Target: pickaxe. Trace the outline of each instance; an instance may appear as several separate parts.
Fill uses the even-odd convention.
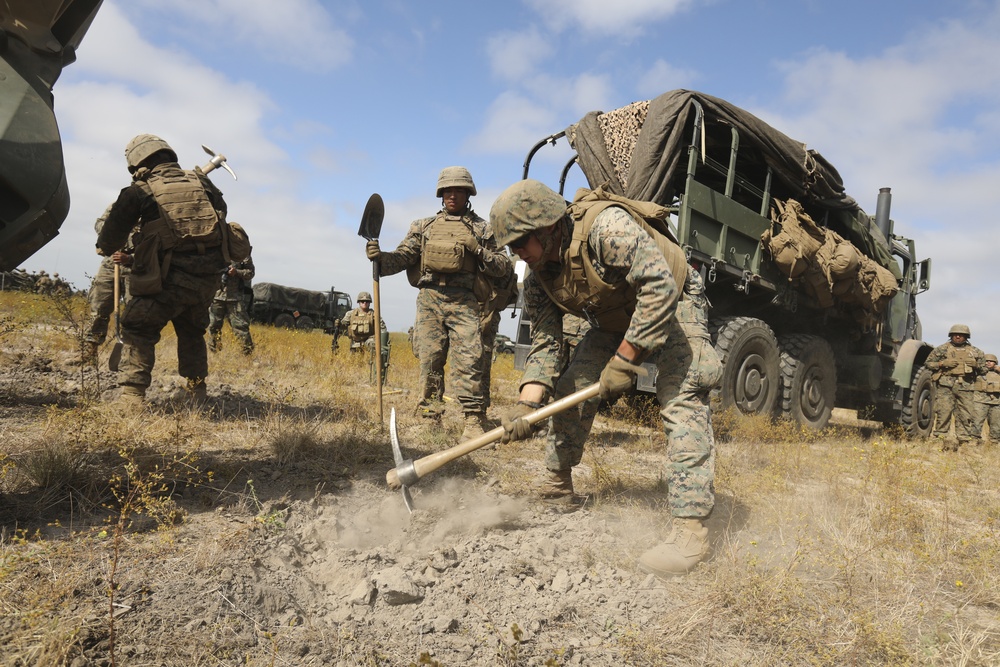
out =
[[[502,426],[446,450],[425,456],[415,461],[402,459],[395,427],[395,409],[391,412],[390,426],[394,457],[397,465],[386,473],[386,481],[390,488],[397,489],[402,488],[405,502],[409,511],[413,509],[408,487],[416,484],[419,480],[447,463],[501,439],[504,433]],[[524,416],[529,424],[534,425],[550,417],[598,395],[600,388],[599,382],[544,406]]]
[[[217,154],[211,149],[204,145],[201,145],[202,149],[208,154],[212,156],[212,159],[201,168],[202,172],[206,174],[220,167],[227,171],[233,176],[234,180],[238,180],[236,175],[229,165],[228,165],[226,156],[221,154]]]

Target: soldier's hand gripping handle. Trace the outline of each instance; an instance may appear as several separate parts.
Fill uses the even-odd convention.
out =
[[[379,261],[380,257],[380,248],[378,239],[373,239],[366,242],[366,256],[371,261]]]
[[[501,424],[504,429],[504,433],[501,437],[501,442],[505,443],[513,441],[526,439],[531,437],[533,427],[523,418],[527,415],[537,409],[542,408],[541,404],[524,401],[519,401],[509,413],[501,419]]]
[[[599,394],[602,399],[609,401],[613,400],[632,387],[636,376],[646,376],[646,371],[641,365],[632,363],[618,353],[607,363],[599,378],[600,390]]]

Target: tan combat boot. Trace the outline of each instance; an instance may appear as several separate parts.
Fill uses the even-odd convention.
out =
[[[709,546],[707,538],[708,530],[699,519],[687,519],[674,517],[672,531],[663,542],[641,554],[637,565],[641,571],[666,579],[686,575],[708,554]]]
[[[543,500],[551,502],[571,502],[574,498],[574,492],[572,480],[572,472],[570,468],[565,470],[555,471],[549,470],[541,482],[536,488],[536,495]]]
[[[189,378],[185,386],[185,401],[188,406],[193,409],[201,409],[207,402],[207,387],[203,378],[193,379]]]
[[[134,385],[123,385],[121,393],[118,399],[118,406],[125,412],[136,413],[142,410],[145,405],[145,389]]]
[[[465,426],[461,438],[462,442],[468,441],[484,434],[485,413],[479,412],[477,413],[466,413],[464,417]]]

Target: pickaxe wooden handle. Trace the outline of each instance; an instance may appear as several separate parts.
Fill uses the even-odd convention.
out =
[[[505,429],[501,426],[465,442],[443,451],[428,455],[415,461],[405,461],[387,472],[386,481],[390,488],[398,489],[402,486],[412,486],[423,477],[454,460],[501,439]],[[535,424],[598,395],[600,387],[599,382],[562,398],[526,415],[524,419],[531,425]]]

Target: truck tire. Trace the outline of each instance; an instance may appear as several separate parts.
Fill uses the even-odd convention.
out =
[[[295,325],[296,328],[302,330],[312,330],[315,326],[314,320],[310,317],[305,315],[302,315],[296,320]]]
[[[815,430],[823,429],[828,423],[835,403],[837,389],[835,356],[829,343],[818,335],[793,334],[779,337],[782,394],[780,405],[781,415]]]
[[[722,408],[735,407],[745,414],[773,414],[778,399],[780,387],[779,355],[777,341],[772,329],[760,319],[746,317],[734,317],[721,322],[716,334],[715,347],[724,366],[719,394]]]
[[[901,419],[901,423],[910,437],[915,438],[926,438],[930,436],[934,422],[934,400],[932,372],[924,366],[920,366],[913,378],[910,388],[904,395]]]
[[[277,327],[290,329],[295,328],[295,318],[291,314],[285,313],[281,313],[275,317],[273,324]]]

